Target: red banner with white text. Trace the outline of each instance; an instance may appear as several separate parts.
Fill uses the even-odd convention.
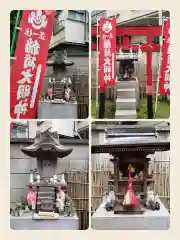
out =
[[[11,70],[10,85],[10,110],[11,118],[30,119],[35,118],[39,97],[45,70],[48,51],[49,46],[53,31],[53,25],[55,13],[57,11],[51,10],[24,10],[22,14],[22,18],[20,24],[19,36],[17,41],[15,54]]]
[[[163,41],[162,52],[161,61],[160,78],[160,82],[159,91],[160,95],[170,95],[170,18],[166,18],[168,19],[164,19],[163,37]]]
[[[116,18],[111,19],[107,18],[101,18],[99,22],[99,82],[100,92],[104,92],[104,87],[109,86],[115,85],[116,81]]]

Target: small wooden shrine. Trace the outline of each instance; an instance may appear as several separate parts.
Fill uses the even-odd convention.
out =
[[[37,219],[38,215],[41,211],[41,219],[44,211],[44,216],[48,216],[53,218],[55,213],[57,218],[59,211],[57,205],[57,195],[62,190],[64,195],[64,188],[66,183],[64,179],[64,175],[63,173],[60,181],[57,175],[57,162],[58,158],[62,158],[68,156],[72,152],[72,148],[68,149],[61,145],[59,141],[59,136],[57,132],[52,132],[49,129],[43,132],[37,131],[35,139],[33,144],[27,147],[21,147],[22,152],[27,155],[33,158],[37,158],[37,169],[35,173],[31,170],[30,173],[30,179],[28,185],[29,189],[29,193],[34,199],[35,203],[28,207],[34,208],[33,209]],[[65,200],[64,196],[62,201]]]
[[[106,129],[105,144],[101,145],[92,146],[92,153],[108,153],[113,157],[109,160],[114,163],[114,172],[109,180],[109,187],[115,191],[115,202],[114,213],[117,214],[121,213],[140,214],[144,212],[146,204],[147,196],[147,190],[148,185],[154,182],[153,177],[153,173],[148,172],[148,167],[150,159],[148,156],[149,154],[153,154],[157,151],[168,151],[170,148],[170,143],[168,142],[160,141],[157,135],[154,127],[139,127],[135,124],[136,125],[127,126],[129,125],[113,128]],[[138,203],[138,207],[128,207],[124,205],[125,199],[128,198],[127,194],[132,188],[133,194],[136,198]],[[131,173],[128,173],[130,169]],[[128,187],[131,186],[131,189]]]

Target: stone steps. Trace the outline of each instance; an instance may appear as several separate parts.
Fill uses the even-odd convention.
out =
[[[115,117],[117,119],[136,119],[136,110],[116,110]]]
[[[136,119],[136,114],[137,102],[136,97],[137,81],[119,81],[121,82],[117,82],[117,88],[116,92],[117,96],[116,101],[116,109],[115,118],[118,119]]]
[[[117,89],[123,89],[132,88],[136,88],[137,84],[137,81],[135,80],[133,81],[120,81],[116,83]]]
[[[116,110],[132,110],[136,109],[136,99],[134,98],[117,98],[116,103]]]
[[[135,98],[136,97],[135,93],[136,95],[135,90],[135,88],[125,88],[121,89],[117,89],[117,98],[120,98],[118,97],[123,98]]]

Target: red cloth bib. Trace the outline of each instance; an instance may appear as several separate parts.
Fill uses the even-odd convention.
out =
[[[47,92],[49,97],[52,97],[53,91],[53,89],[52,88],[48,88]]]

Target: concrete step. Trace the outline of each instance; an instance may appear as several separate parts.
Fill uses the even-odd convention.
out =
[[[117,88],[117,98],[135,98],[136,96],[135,88],[122,88],[124,89],[119,88],[118,90]]]
[[[116,110],[115,117],[115,119],[136,119],[137,115],[136,117],[136,110]]]
[[[116,86],[118,90],[120,88],[121,89],[132,88],[136,88],[137,86],[137,81],[121,81],[117,82]]]
[[[116,110],[136,110],[136,99],[134,98],[117,98],[116,101]]]

